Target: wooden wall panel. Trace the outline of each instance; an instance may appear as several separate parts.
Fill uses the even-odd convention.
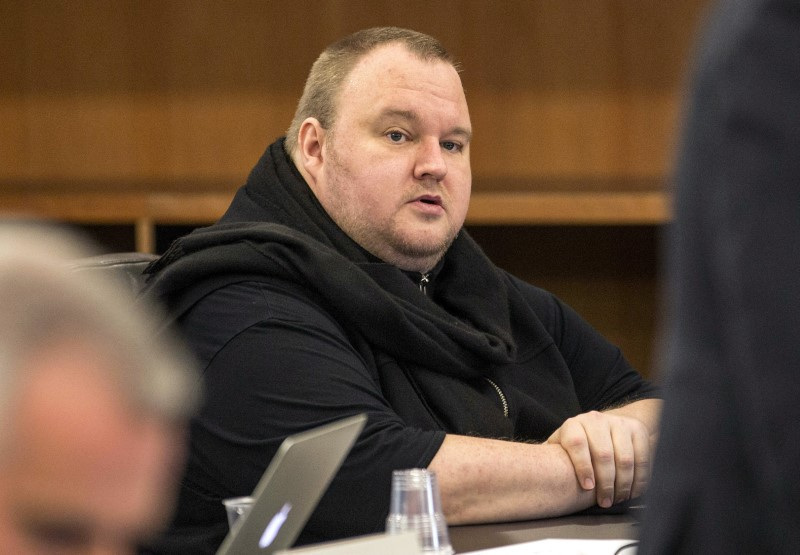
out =
[[[460,58],[475,131],[473,162],[476,188],[512,183],[544,188],[564,181],[591,187],[614,180],[659,183],[668,172],[687,54],[705,2],[693,0],[631,2],[627,0],[457,0],[395,2],[390,0],[211,1],[63,0],[36,2],[5,0],[0,8],[0,69],[4,78],[0,82],[0,181],[63,181],[106,180],[111,188],[116,180],[209,180],[238,184],[270,140],[284,131],[291,117],[309,65],[326,43],[358,28],[386,24],[404,25],[437,35]]]
[[[658,365],[655,350],[655,339],[660,323],[659,247],[661,228],[653,226],[578,226],[562,227],[540,226],[471,226],[468,231],[496,264],[522,279],[556,294],[612,342],[619,346],[628,360],[643,373],[654,376]]]

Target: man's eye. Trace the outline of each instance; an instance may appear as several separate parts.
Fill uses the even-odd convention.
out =
[[[441,145],[445,150],[453,152],[458,152],[462,149],[461,145],[455,142],[449,141],[445,141],[441,143]]]
[[[84,551],[91,543],[91,533],[82,526],[65,525],[44,523],[32,523],[25,531],[30,540],[44,549],[56,551]]]
[[[387,134],[388,138],[393,142],[398,143],[402,142],[405,140],[405,136],[402,132],[396,131],[392,131]]]

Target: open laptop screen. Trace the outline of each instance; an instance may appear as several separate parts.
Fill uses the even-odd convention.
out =
[[[277,551],[291,547],[305,525],[314,509],[347,455],[366,422],[366,415],[360,414],[287,437],[282,443],[252,494],[254,501],[249,513],[240,517],[219,548],[216,555],[269,555]]]

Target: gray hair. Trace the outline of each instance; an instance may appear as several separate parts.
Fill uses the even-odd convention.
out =
[[[325,49],[313,64],[305,84],[304,90],[293,119],[286,135],[285,150],[289,155],[293,154],[297,147],[298,134],[302,123],[308,117],[315,117],[324,129],[330,129],[335,121],[338,98],[344,81],[361,58],[379,46],[391,43],[400,43],[422,59],[429,61],[439,60],[450,64],[458,70],[458,65],[440,42],[431,36],[411,30],[395,27],[376,27],[356,32],[332,44]]]
[[[22,378],[20,371],[32,357],[56,342],[73,339],[83,343],[112,363],[103,368],[136,410],[172,422],[182,422],[194,411],[199,401],[200,383],[191,359],[180,344],[156,330],[154,322],[156,308],[135,300],[133,293],[108,277],[72,270],[75,260],[97,254],[65,230],[18,224],[0,224],[0,360],[0,437],[4,436],[5,412]]]

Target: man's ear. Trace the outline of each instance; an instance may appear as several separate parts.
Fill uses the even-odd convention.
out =
[[[298,133],[297,156],[296,163],[302,174],[310,181],[310,185],[315,184],[319,177],[324,163],[323,154],[326,136],[326,132],[317,119],[312,117],[304,119],[301,125]]]

